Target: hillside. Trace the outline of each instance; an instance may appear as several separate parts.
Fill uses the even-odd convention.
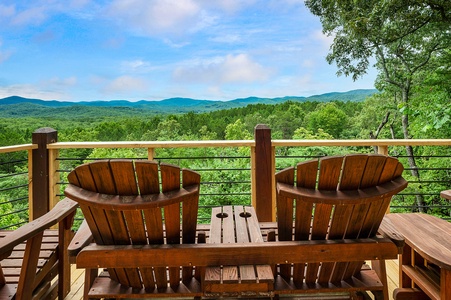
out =
[[[130,115],[138,116],[160,114],[175,114],[191,112],[206,112],[225,109],[244,107],[250,104],[276,104],[288,101],[297,101],[301,102],[310,101],[324,102],[335,101],[348,101],[355,102],[362,101],[367,97],[377,92],[377,90],[354,90],[349,92],[337,93],[339,92],[303,97],[290,96],[278,98],[266,98],[252,97],[225,101],[203,100],[185,98],[172,98],[159,101],[155,101],[143,100],[135,102],[124,100],[98,101],[83,101],[77,102],[57,101],[55,100],[49,101],[37,99],[31,99],[14,96],[0,99],[0,117],[5,118],[28,117],[41,117],[45,118],[56,117],[80,118],[87,117],[94,117],[100,115],[113,117],[117,116]]]

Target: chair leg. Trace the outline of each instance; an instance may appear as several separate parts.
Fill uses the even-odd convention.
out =
[[[93,284],[95,279],[98,275],[98,269],[86,269],[85,272],[84,292],[83,300],[87,300],[89,299],[88,295],[91,288]]]
[[[382,295],[377,295],[380,293],[374,293],[375,298],[378,299],[382,299],[389,300],[388,285],[386,270],[386,267],[385,260],[372,260],[371,263],[372,268],[376,273],[381,281],[383,285],[383,288]]]

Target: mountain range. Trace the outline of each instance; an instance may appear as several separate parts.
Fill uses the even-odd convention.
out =
[[[367,97],[378,92],[374,89],[362,89],[345,92],[334,92],[306,97],[290,96],[275,98],[263,98],[255,97],[241,98],[228,101],[202,100],[187,98],[171,98],[158,101],[141,100],[134,102],[123,100],[99,101],[86,101],[74,102],[50,100],[32,99],[15,96],[0,99],[0,117],[49,117],[61,115],[82,116],[95,116],[102,112],[110,116],[121,115],[128,113],[139,115],[147,114],[172,114],[192,112],[198,113],[224,109],[228,109],[242,107],[252,104],[267,104],[272,105],[281,103],[287,101],[299,102],[314,101],[320,102],[341,101],[350,101],[355,102],[362,101]]]

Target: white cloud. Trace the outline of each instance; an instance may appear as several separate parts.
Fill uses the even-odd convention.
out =
[[[126,75],[116,78],[107,84],[102,89],[104,93],[109,94],[122,93],[127,92],[142,91],[146,90],[147,86],[148,86],[145,80],[141,78],[134,77]]]
[[[135,59],[137,60],[133,60],[125,61],[121,62],[121,69],[123,73],[135,73],[133,74],[142,73],[146,73],[150,72],[153,68],[150,62],[139,59]]]
[[[206,26],[212,22],[212,18],[204,13],[199,5],[193,0],[155,0],[151,1],[145,0],[115,0],[108,10],[110,16],[118,20],[124,25],[141,34],[153,36],[168,33],[183,33],[190,30],[198,30]]]
[[[319,41],[322,46],[323,50],[329,50],[329,49],[333,42],[334,38],[333,36],[328,36],[324,34],[321,30],[317,30],[312,33],[312,38],[318,41]]]
[[[225,43],[232,44],[236,43],[241,42],[242,39],[240,35],[236,34],[226,34],[224,35],[217,36],[215,37],[210,39],[211,41],[221,43]]]
[[[180,43],[175,42],[170,39],[166,38],[164,38],[163,41],[164,43],[172,48],[181,48],[189,44],[188,42],[178,42]]]
[[[68,87],[75,86],[77,83],[77,78],[74,76],[66,78],[64,78],[54,77],[48,80],[42,82],[42,83],[44,86],[63,87]]]
[[[284,1],[277,0],[279,5],[287,5],[285,4],[292,5],[303,5],[305,0],[282,0]],[[284,2],[285,3],[280,3],[280,2]]]
[[[197,0],[198,3],[206,8],[213,9],[220,9],[226,12],[227,13],[234,13],[245,8],[246,7],[251,5],[255,3],[257,1],[255,0],[217,0],[213,1],[209,0]]]
[[[0,16],[7,25],[20,26],[33,26],[40,25],[55,14],[63,13],[68,14],[77,14],[91,2],[90,0],[73,0],[69,1],[53,0],[43,0],[39,1],[23,1],[9,6],[0,4]]]
[[[8,60],[12,53],[9,51],[0,51],[0,64],[7,60]]]
[[[222,77],[225,82],[246,82],[261,81],[267,79],[269,72],[263,68],[260,64],[252,61],[246,54],[241,54],[236,56],[228,55],[225,60],[224,63],[221,67]]]
[[[29,98],[47,100],[64,100],[68,98],[66,94],[60,91],[41,89],[43,88],[30,84],[14,84],[16,85],[4,86],[0,86],[0,98],[8,97],[14,95]]]
[[[173,77],[176,81],[190,83],[211,83],[215,84],[234,83],[249,83],[267,80],[271,72],[260,64],[254,61],[247,54],[239,54],[237,55],[228,55],[224,57],[220,57],[209,60],[197,61],[190,61],[185,66],[181,66],[176,69],[173,74]]]
[[[10,17],[14,15],[15,13],[15,9],[14,5],[4,5],[0,4],[0,17]]]
[[[12,16],[12,24],[15,25],[19,26],[26,25],[37,25],[41,23],[48,17],[47,12],[48,8],[41,6],[37,6],[35,7],[31,7],[22,11],[18,12],[13,18]]]
[[[302,61],[301,66],[305,68],[312,68],[316,66],[316,61],[312,59],[306,59]]]
[[[71,0],[70,2],[70,6],[74,8],[81,8],[89,4],[90,2],[90,0]]]
[[[68,89],[77,85],[78,81],[76,77],[73,76],[65,78],[55,77],[37,82],[37,83],[16,84],[5,86],[0,86],[0,98],[2,98],[10,96],[15,95],[27,98],[33,98],[45,100],[67,100],[71,97],[68,96]]]
[[[1,49],[2,47],[2,41],[0,38],[0,64],[8,59],[12,55],[12,51],[7,50],[7,51]]]

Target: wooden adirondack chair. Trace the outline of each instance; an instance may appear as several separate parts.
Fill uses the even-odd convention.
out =
[[[334,262],[326,252],[311,252],[310,263],[279,264],[275,284],[275,293],[302,293],[345,292],[355,296],[356,291],[371,290],[377,298],[388,299],[387,280],[384,261],[380,261],[371,250],[364,254],[372,263],[373,270],[362,261],[356,261],[350,252],[355,252],[359,240],[367,240],[376,236],[381,222],[389,206],[392,196],[405,188],[408,184],[402,177],[403,166],[396,158],[379,155],[350,155],[346,156],[327,157],[300,163],[296,166],[282,170],[276,174],[278,241],[310,241],[312,247],[321,240],[340,243],[343,247],[340,262]],[[346,246],[346,241],[354,242]],[[402,246],[402,238],[398,243]],[[307,246],[305,251],[309,251]]]
[[[51,211],[39,218],[22,226],[15,230],[0,230],[0,299],[4,300],[9,299],[23,300],[36,299],[63,299],[70,292],[70,267],[66,248],[73,235],[71,228],[77,206],[77,203],[69,199],[64,199],[57,203]],[[58,224],[58,230],[48,229]]]
[[[111,251],[118,249],[126,249],[127,245],[153,245],[176,244],[195,244],[196,236],[200,175],[193,171],[166,164],[159,165],[153,161],[111,160],[103,160],[82,165],[74,169],[68,176],[69,183],[64,194],[78,202],[97,245],[113,245]],[[168,296],[192,296],[201,295],[199,268],[187,267],[152,267],[108,268],[108,273],[102,272],[98,277],[97,262],[98,256],[85,251],[93,269],[86,269],[85,288],[85,298],[142,298]],[[142,253],[133,257],[137,259],[146,259]]]

